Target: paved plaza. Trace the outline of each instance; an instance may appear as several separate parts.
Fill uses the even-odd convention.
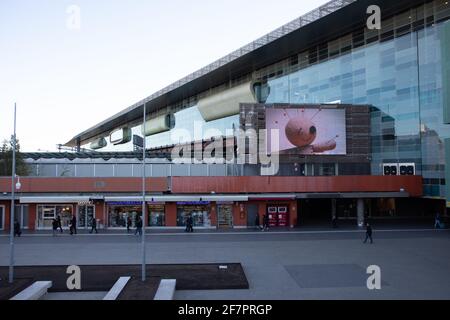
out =
[[[250,290],[208,291],[178,291],[175,299],[267,299],[271,300],[302,299],[450,299],[450,231],[422,230],[421,229],[376,230],[373,245],[361,243],[365,233],[354,230],[326,231],[295,231],[262,233],[250,231],[222,233],[206,232],[189,235],[180,232],[168,233],[152,233],[147,238],[147,263],[156,264],[210,263],[242,263],[250,285]],[[140,239],[132,235],[113,233],[98,235],[83,234],[73,237],[65,235],[54,238],[46,234],[27,234],[16,242],[16,264],[21,265],[42,265],[139,264],[141,251]],[[368,291],[366,284],[367,278],[366,269],[372,265],[380,266],[382,273],[382,290]],[[0,238],[0,265],[7,266],[9,259],[8,238],[4,233]]]

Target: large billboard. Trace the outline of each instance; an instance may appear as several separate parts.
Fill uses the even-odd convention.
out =
[[[304,155],[347,155],[346,134],[346,118],[345,109],[335,108],[314,108],[270,108],[266,109],[267,149],[269,153],[275,153],[285,151],[296,151],[297,154]],[[278,130],[279,134],[279,148],[271,140],[271,130]]]

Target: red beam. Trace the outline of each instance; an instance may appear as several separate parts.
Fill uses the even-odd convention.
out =
[[[20,193],[91,193],[114,192],[138,192],[142,190],[142,178],[53,178],[22,177],[20,179],[22,185]],[[168,187],[167,178],[148,178],[146,183],[147,187],[147,192],[166,192]],[[0,178],[0,192],[11,192],[11,182],[10,178]]]
[[[172,183],[172,192],[176,194],[183,193],[209,193],[213,192],[220,193],[304,193],[370,192],[398,192],[402,189],[414,197],[423,196],[422,177],[418,176],[334,176],[332,177],[219,177],[192,177],[188,178],[180,177],[174,177]]]

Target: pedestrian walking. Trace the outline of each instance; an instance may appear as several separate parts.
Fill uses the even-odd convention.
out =
[[[332,219],[332,227],[335,229],[339,228],[338,227],[337,218],[334,214],[333,216]]]
[[[194,223],[192,215],[189,215],[186,220],[186,232],[191,233],[195,232],[193,227]]]
[[[138,216],[136,222],[136,228],[135,235],[139,234],[139,236],[142,236],[143,221],[142,221],[141,217]]]
[[[73,215],[71,220],[70,231],[70,235],[77,234],[77,228],[76,226],[77,222],[76,217],[77,216]]]
[[[439,211],[436,215],[435,220],[435,229],[440,229],[442,228],[441,217]]]
[[[130,233],[130,231],[132,227],[132,221],[131,216],[130,218],[128,215],[126,224],[127,228],[127,233]]]
[[[20,224],[17,219],[15,219],[14,226],[14,237],[20,237],[22,233],[21,231],[21,227]]]
[[[262,227],[261,227],[259,214],[257,214],[255,218],[255,226],[257,230],[262,230]]]
[[[58,225],[59,227],[58,221],[57,219],[53,219],[52,223],[52,227],[53,235],[55,238],[57,235]]]
[[[267,214],[265,214],[263,218],[263,231],[269,231],[269,215]]]
[[[90,235],[91,234],[95,231],[96,234],[98,234],[97,225],[97,221],[94,217],[92,220]]]
[[[185,227],[185,231],[187,234],[190,230],[189,227],[190,229],[189,222],[189,217],[187,214],[184,219]]]
[[[367,222],[366,229],[366,240],[365,238],[364,244],[366,244],[369,239],[370,241],[370,243],[373,244],[373,240],[372,236],[373,234],[373,230],[370,224],[368,223]]]
[[[62,232],[63,234],[62,222],[61,217],[59,214],[57,217],[57,228],[59,228],[61,234]]]

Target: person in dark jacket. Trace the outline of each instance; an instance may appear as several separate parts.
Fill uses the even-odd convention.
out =
[[[364,242],[365,245],[370,238],[370,243],[373,244],[373,240],[372,236],[373,234],[373,230],[370,224],[368,223],[367,222],[366,229],[366,238]]]
[[[268,231],[269,229],[269,215],[267,214],[265,214],[263,220],[263,231]]]
[[[63,233],[63,231],[61,217],[62,216],[58,215],[56,221],[57,219],[57,224],[58,224],[57,228],[59,228],[60,232]]]
[[[57,232],[59,224],[57,219],[53,219],[52,224],[53,235],[54,237],[57,236]]]
[[[186,231],[188,232],[192,232],[190,233],[194,232],[193,224],[194,224],[192,215],[190,215],[187,217],[186,224]]]
[[[141,217],[138,216],[136,222],[136,228],[135,235],[139,234],[139,236],[142,236],[143,221],[142,221]]]
[[[435,221],[435,226],[434,224],[435,229],[440,229],[442,228],[441,217],[440,213],[439,212],[436,214]]]
[[[185,231],[186,233],[191,231],[188,229],[190,228],[189,223],[189,216],[185,216],[184,220],[185,224]]]
[[[97,225],[97,221],[94,217],[92,220],[91,230],[90,233],[91,234],[95,231],[96,234],[98,234]]]
[[[14,237],[18,236],[19,237],[21,236],[22,232],[21,233],[21,228],[20,224],[17,219],[15,219],[14,226]]]
[[[126,224],[127,228],[127,233],[129,233],[132,227],[132,221],[131,216],[130,218],[128,215]]]
[[[73,215],[71,221],[70,231],[70,235],[77,234],[77,230],[76,223],[77,225],[77,220],[75,216],[76,215]]]

